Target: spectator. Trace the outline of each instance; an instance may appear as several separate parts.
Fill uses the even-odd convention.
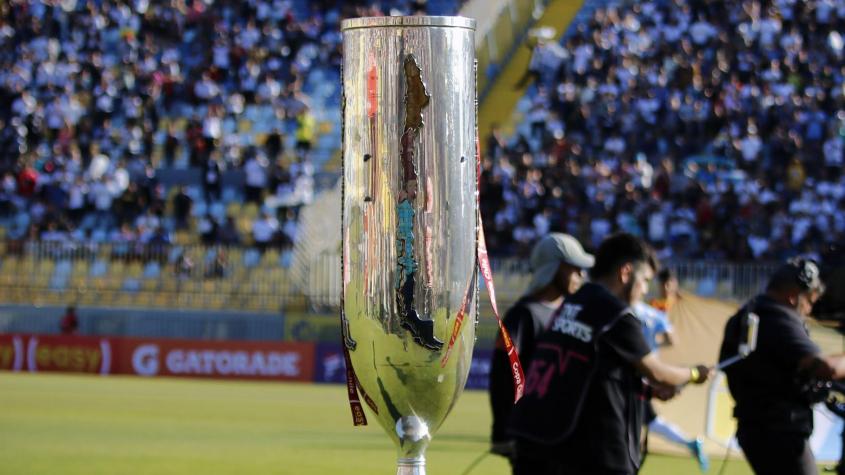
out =
[[[188,228],[188,220],[190,216],[193,204],[193,199],[187,194],[184,186],[179,186],[173,199],[174,215],[177,230],[183,230]]]
[[[175,274],[179,280],[186,280],[191,278],[194,272],[194,263],[192,259],[186,254],[182,253],[178,258],[175,264]]]
[[[330,90],[322,101],[315,101],[302,91],[313,73],[338,74],[340,62],[340,18],[417,11],[410,1],[383,2],[392,9],[386,11],[371,2],[325,2],[307,13],[295,10],[289,1],[261,0],[246,3],[204,2],[64,2],[61,6],[32,0],[24,0],[0,5],[0,102],[9,106],[0,111],[0,217],[11,216],[8,237],[25,238],[31,225],[37,238],[53,220],[71,235],[125,241],[129,236],[150,240],[157,228],[123,229],[151,209],[167,233],[185,226],[185,205],[172,207],[179,216],[163,214],[166,189],[159,183],[153,166],[200,168],[206,205],[215,210],[242,197],[224,194],[222,170],[244,168],[245,144],[272,130],[257,162],[246,169],[248,200],[259,203],[270,185],[264,152],[274,161],[284,157],[284,137],[295,124],[297,148],[303,156],[316,142],[318,107],[337,107]],[[292,177],[300,204],[311,201],[311,174],[296,173]]]
[[[241,243],[239,233],[234,218],[231,216],[227,216],[225,223],[221,226],[217,232],[217,241],[223,245],[237,245]]]
[[[227,274],[229,266],[227,254],[223,248],[218,248],[215,252],[213,260],[207,269],[206,278],[224,278]]]
[[[60,325],[60,330],[63,335],[73,335],[77,333],[79,325],[79,321],[76,314],[76,310],[74,306],[68,306],[61,320]]]
[[[247,161],[245,167],[245,195],[246,201],[261,204],[263,197],[262,193],[267,185],[268,179],[267,173],[268,161],[263,155],[253,154]]]
[[[221,199],[222,183],[222,167],[220,158],[218,153],[213,153],[206,163],[203,176],[205,196],[206,200],[210,202],[218,201]]]
[[[817,2],[795,2],[774,4],[715,2],[700,4],[687,0],[671,3],[651,0],[644,2],[621,1],[600,8],[563,38],[561,60],[530,67],[548,79],[532,86],[518,107],[524,118],[511,138],[489,137],[482,152],[481,209],[493,224],[488,226],[490,248],[505,253],[525,255],[529,226],[583,237],[594,246],[610,233],[621,231],[648,238],[663,258],[778,259],[786,250],[779,228],[799,229],[790,238],[796,247],[812,249],[845,239],[845,210],[823,205],[806,212],[778,210],[774,203],[806,194],[806,202],[829,203],[831,190],[845,186],[841,169],[845,116],[844,78],[835,72],[842,52],[827,38],[835,16],[827,5],[819,12]]]
[[[311,150],[316,132],[316,120],[308,107],[306,107],[297,115],[296,149],[302,154]]]
[[[262,252],[273,245],[276,239],[279,228],[278,220],[265,211],[261,213],[261,215],[253,224],[252,230],[254,243]]]

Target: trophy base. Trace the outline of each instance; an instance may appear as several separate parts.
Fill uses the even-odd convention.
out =
[[[399,459],[398,464],[397,475],[426,475],[425,466],[425,458],[421,456],[416,458],[405,458]]]

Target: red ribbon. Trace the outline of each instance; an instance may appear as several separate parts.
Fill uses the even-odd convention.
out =
[[[367,425],[367,421],[365,413],[359,399],[358,392],[358,383],[352,365],[348,349],[343,341],[342,343],[345,360],[348,397],[352,414],[354,426]]]
[[[510,336],[500,317],[495,296],[495,289],[493,281],[493,276],[487,252],[480,212],[479,210],[478,219],[479,230],[478,247],[478,259],[482,276],[484,279],[492,307],[498,324],[509,360],[514,386],[514,404],[524,395],[525,379],[523,369],[518,354]]]
[[[479,266],[487,288],[489,297],[502,337],[509,360],[514,387],[514,403],[518,402],[524,394],[525,379],[524,372],[515,347],[498,311],[492,270],[487,251],[483,223],[480,210],[480,191],[481,163],[480,142],[476,128],[476,175],[477,185],[476,189],[478,230],[478,243],[477,250]]]
[[[467,305],[472,298],[473,292],[473,286],[475,275],[473,275],[468,284],[467,288],[454,324],[453,325],[453,330],[444,355],[441,361],[441,368],[444,368],[451,354],[453,347],[457,340],[466,314],[466,309]]]
[[[476,197],[478,210],[477,215],[478,226],[477,259],[481,274],[485,282],[492,308],[498,323],[505,349],[509,359],[514,386],[514,404],[523,396],[525,381],[524,372],[515,347],[509,334],[500,317],[498,309],[492,270],[487,251],[482,219],[480,211],[480,193],[478,183],[481,173],[480,144],[476,137],[476,154],[477,182]],[[464,320],[466,307],[470,293],[467,291],[455,321],[451,337],[445,354],[441,361],[441,367],[444,367],[450,355]]]

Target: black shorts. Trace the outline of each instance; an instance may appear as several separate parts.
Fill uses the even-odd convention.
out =
[[[737,438],[747,460],[757,475],[779,475],[783,474],[800,475],[818,475],[817,467],[807,436],[800,433],[778,432],[768,431],[759,429],[745,430],[740,429],[737,433]]]

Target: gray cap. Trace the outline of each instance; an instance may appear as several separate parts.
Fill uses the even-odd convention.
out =
[[[530,265],[533,276],[524,295],[530,295],[540,290],[552,282],[561,263],[565,263],[576,268],[587,269],[592,267],[595,261],[594,256],[585,251],[577,239],[567,234],[559,233],[551,233],[536,243],[532,250],[530,257]]]

